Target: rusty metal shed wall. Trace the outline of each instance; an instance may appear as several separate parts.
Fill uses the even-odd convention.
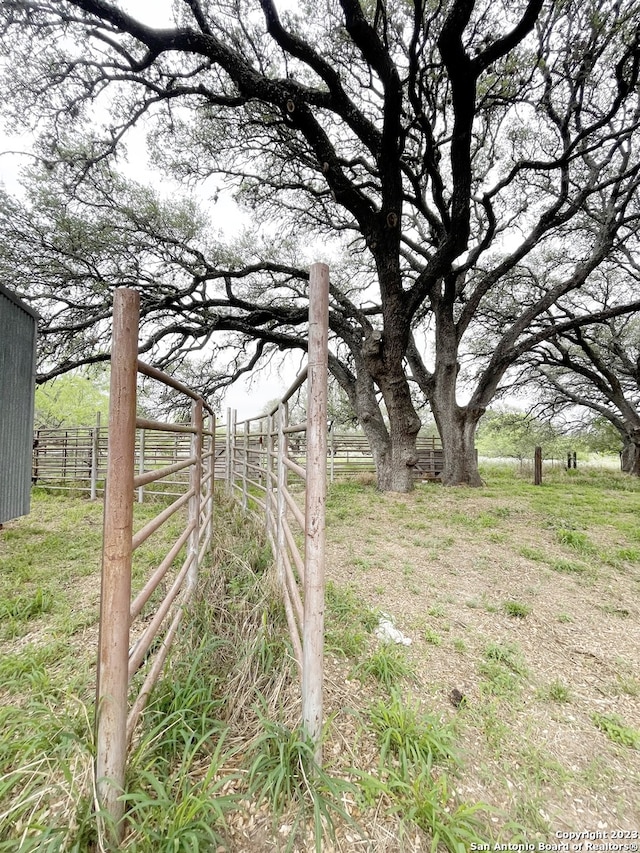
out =
[[[34,410],[35,363],[35,351],[37,328],[37,315],[9,291],[0,285],[0,523],[27,514],[30,508],[32,441]]]

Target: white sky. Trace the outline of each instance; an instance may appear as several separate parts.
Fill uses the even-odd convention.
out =
[[[280,371],[266,370],[255,380],[243,379],[227,392],[224,401],[223,417],[227,407],[236,408],[239,420],[260,414],[268,403],[282,396],[294,380],[297,369],[297,365],[285,366]],[[29,165],[30,157],[25,153],[31,149],[31,137],[27,134],[20,136],[10,136],[0,131],[0,184],[9,192],[14,194],[20,191],[19,174],[21,169]],[[149,167],[145,149],[145,132],[141,127],[129,133],[125,140],[128,152],[128,162],[119,164],[125,174],[138,181],[162,187],[166,191],[169,182]],[[121,0],[120,6],[146,24],[159,27],[168,26],[173,23],[172,10],[172,0]],[[237,233],[248,219],[240,210],[228,193],[219,192],[216,204],[210,210],[214,227],[230,237]],[[200,200],[206,208],[216,187],[211,183],[199,192]],[[286,0],[277,4],[279,9],[295,7],[295,0]]]
[[[300,367],[300,355],[293,355],[288,358],[284,357],[281,367],[268,367],[255,377],[240,379],[225,395],[222,414],[225,418],[227,406],[236,410],[239,421],[260,414],[267,404],[281,397],[291,385]],[[161,188],[163,193],[180,192],[180,186],[153,170],[149,165],[146,150],[146,130],[141,126],[129,132],[124,140],[127,148],[127,161],[120,161],[118,167],[128,176],[135,180]],[[211,197],[216,190],[215,181],[211,180],[196,193],[205,209],[209,208],[214,227],[230,237],[239,232],[248,219],[237,206],[229,194],[223,191],[217,192],[218,200],[212,208]],[[19,173],[22,168],[29,165],[30,158],[24,154],[3,152],[29,152],[31,141],[29,135],[10,137],[0,130],[0,183],[11,193],[20,192]],[[118,5],[147,25],[158,27],[169,26],[173,23],[172,0],[119,0]],[[277,0],[278,11],[297,8],[297,0]],[[256,0],[256,12],[259,13],[259,4]]]

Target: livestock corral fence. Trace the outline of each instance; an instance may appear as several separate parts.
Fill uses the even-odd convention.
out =
[[[94,427],[54,428],[41,428],[34,431],[32,471],[32,483],[53,490],[67,490],[90,495],[91,499],[103,494],[107,472],[108,428],[101,425],[99,416]],[[135,463],[139,472],[154,468],[163,468],[191,456],[191,441],[189,435],[179,431],[161,432],[151,429],[137,428],[135,439]],[[148,488],[155,495],[177,495],[184,486],[186,473],[180,472]],[[137,501],[143,502],[146,486],[140,486],[137,491]]]
[[[37,429],[34,434],[32,478],[34,483],[52,490],[68,490],[88,494],[94,499],[103,493],[106,474],[108,431],[98,418],[95,426],[57,429],[47,428]],[[331,429],[327,438],[327,476],[331,482],[376,471],[366,435],[359,432],[342,432]],[[179,433],[159,433],[139,428],[136,433],[135,458],[139,470],[172,464],[190,455],[189,437]],[[216,454],[215,479],[228,479],[230,454],[243,447],[245,425],[231,412],[227,412],[227,425],[218,426],[218,444]],[[440,438],[419,436],[417,440],[418,462],[414,469],[414,478],[438,480],[442,470],[443,454]],[[262,454],[267,413],[250,420],[248,440],[252,453]],[[306,457],[306,434],[302,432],[289,435],[289,452],[292,459],[304,461]],[[180,477],[177,483],[168,478],[161,486],[153,486],[154,494],[175,494]],[[145,487],[139,487],[137,500],[143,503]]]
[[[118,289],[114,297],[108,453],[106,473],[96,704],[96,787],[99,804],[110,816],[118,840],[123,836],[123,797],[127,753],[136,723],[159,676],[171,644],[196,585],[198,569],[212,538],[215,443],[215,417],[203,399],[180,383],[138,360],[139,295],[134,290]],[[191,421],[186,425],[136,418],[137,382],[139,373],[169,386],[192,399]],[[132,598],[132,573],[135,551],[179,511],[187,522],[164,557]],[[187,439],[189,454],[162,466],[140,471],[136,461],[136,435],[139,430]],[[136,490],[171,479],[171,492],[176,499],[134,533],[133,508]],[[178,474],[183,474],[181,493],[175,494]]]
[[[240,497],[243,507],[261,511],[265,518],[267,534],[275,557],[279,584],[283,597],[290,636],[301,679],[303,727],[313,743],[317,763],[321,760],[324,607],[325,521],[327,473],[327,377],[329,280],[327,266],[316,263],[311,269],[309,292],[309,325],[308,364],[279,403],[266,414],[237,423],[234,414],[229,412],[226,439],[227,482],[230,491]],[[291,423],[289,416],[289,401],[306,382],[307,411],[305,420]],[[296,461],[290,451],[290,444],[302,438],[305,444],[304,461]]]
[[[107,464],[104,491],[105,503],[97,677],[95,774],[97,799],[103,814],[108,814],[116,844],[123,838],[126,761],[135,726],[161,670],[197,583],[199,569],[213,536],[213,493],[216,458],[216,427],[214,414],[201,397],[171,377],[138,360],[139,295],[133,290],[117,289],[114,298]],[[326,425],[329,274],[325,264],[314,264],[310,271],[308,364],[294,388],[307,381],[308,407],[306,425],[288,423],[288,396],[267,417],[270,427],[265,448],[263,475],[254,469],[254,461],[245,464],[226,433],[226,477],[232,494],[238,487],[248,512],[250,484],[264,478],[264,491],[251,497],[254,510],[262,509],[276,561],[296,660],[301,678],[302,724],[321,761],[324,618],[324,585],[327,434]],[[173,424],[136,417],[137,381],[139,373],[192,397],[192,416],[189,424]],[[164,558],[132,597],[132,571],[135,551],[179,510],[187,522]],[[133,511],[137,490],[169,480],[172,487],[161,493],[176,498],[135,533]],[[139,431],[146,435],[158,433],[189,440],[189,452],[159,467],[156,456],[148,469],[143,470],[145,443]],[[285,450],[288,436],[303,431],[306,437],[305,469],[289,458]],[[304,501],[289,488],[289,477],[295,475],[303,485]],[[291,523],[298,522],[305,546],[299,550]],[[97,489],[99,467],[92,461],[93,483]],[[92,446],[100,448],[101,435],[91,434]]]

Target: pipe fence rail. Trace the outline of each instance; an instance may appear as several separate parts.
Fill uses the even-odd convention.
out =
[[[226,476],[229,491],[238,498],[246,510],[259,510],[264,515],[267,535],[274,555],[294,654],[301,680],[302,708],[302,725],[314,745],[316,761],[321,764],[322,704],[324,637],[325,523],[327,480],[327,371],[329,271],[325,264],[314,264],[310,271],[308,364],[278,404],[268,413],[238,422],[235,411],[228,410],[225,440]],[[306,382],[307,414],[304,422],[291,422],[290,402]],[[304,459],[294,458],[290,445],[304,439]]]
[[[49,489],[87,493],[94,499],[103,493],[106,470],[108,431],[98,420],[95,427],[42,428],[34,431],[32,481]],[[328,434],[327,471],[330,482],[368,473],[375,473],[375,466],[367,437],[362,433],[330,430]],[[169,434],[156,432],[142,428],[136,431],[136,460],[141,471],[151,467],[163,467],[190,455],[189,436],[182,434]],[[418,436],[417,443],[418,461],[414,469],[414,478],[436,480],[440,477],[443,466],[443,453],[440,438]],[[225,428],[221,427],[218,432],[221,442],[216,455],[215,479],[227,480],[228,472]],[[290,435],[290,455],[293,460],[306,458],[306,433]],[[179,481],[163,480],[164,493],[154,486],[154,494],[176,495],[182,485]],[[138,501],[143,503],[146,488],[139,487]]]
[[[160,674],[183,615],[196,587],[198,570],[212,539],[215,442],[215,418],[211,409],[195,392],[168,376],[138,360],[139,294],[131,289],[117,289],[114,297],[108,452],[106,471],[96,710],[96,787],[99,805],[109,814],[116,833],[116,842],[122,839],[124,807],[121,796],[124,789],[127,754],[137,721]],[[192,400],[191,421],[186,425],[136,418],[137,384],[138,373],[185,393]],[[186,514],[186,524],[162,560],[132,598],[132,570],[135,551],[177,513]],[[141,489],[169,481],[171,491],[155,492],[176,498],[140,529],[134,532],[133,509],[136,495],[140,501]],[[165,447],[172,451],[146,455],[145,435],[158,434],[168,437]]]
[[[102,426],[98,417],[95,427],[83,427],[56,429],[42,428],[34,431],[32,473],[32,483],[56,491],[71,491],[83,494],[89,494],[92,500],[103,494],[107,468],[108,430]],[[135,447],[136,464],[139,470],[164,467],[190,457],[191,451],[189,435],[179,431],[167,433],[139,426],[136,430]],[[181,472],[163,480],[160,486],[138,487],[138,502],[143,502],[145,493],[150,492],[157,496],[178,496],[185,483],[185,474]],[[145,424],[144,419],[139,419],[139,424]]]

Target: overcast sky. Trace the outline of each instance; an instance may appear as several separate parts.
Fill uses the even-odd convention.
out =
[[[224,403],[223,416],[228,406],[237,409],[239,420],[262,413],[266,404],[283,395],[296,376],[297,361],[295,366],[287,365],[281,370],[267,369],[254,380],[240,380],[227,394]],[[31,147],[30,135],[11,136],[0,130],[0,184],[13,195],[20,191],[19,173],[31,160],[27,153]],[[149,167],[145,150],[145,131],[136,129],[127,135],[128,164],[121,163],[124,172],[136,180],[158,186],[160,182],[158,174]],[[148,25],[160,27],[173,24],[171,0],[123,0],[119,5]],[[229,195],[219,191],[217,203],[210,210],[214,227],[230,237],[239,232],[247,220]],[[197,193],[205,207],[211,204],[210,198],[217,189],[212,183]],[[278,3],[279,10],[296,5],[293,0]],[[164,176],[160,185],[167,187],[167,180]]]

